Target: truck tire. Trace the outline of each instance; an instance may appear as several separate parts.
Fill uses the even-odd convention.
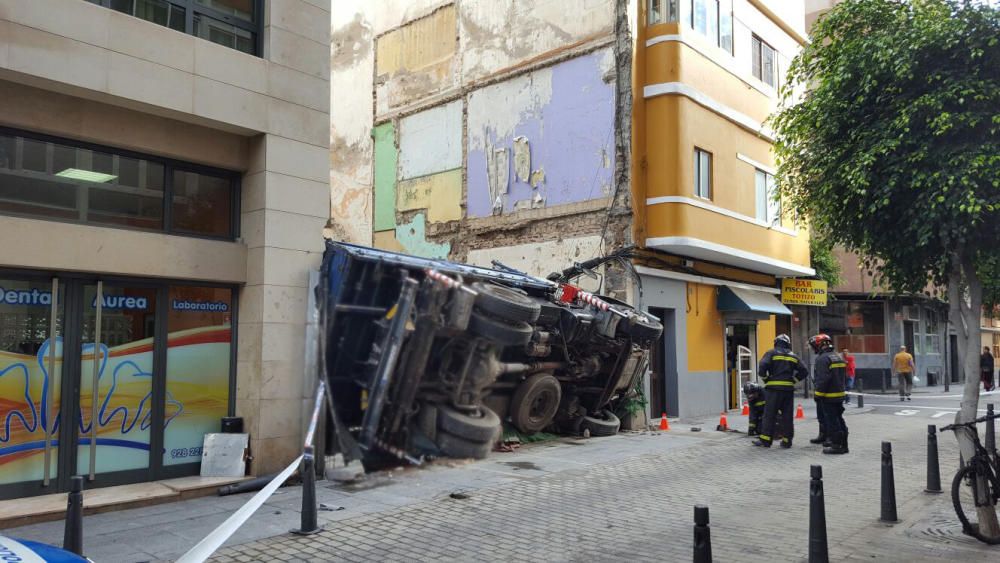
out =
[[[533,323],[538,318],[540,311],[540,305],[525,294],[503,286],[481,282],[472,283],[472,289],[478,293],[475,303],[475,307],[484,312],[504,320]]]
[[[657,320],[646,313],[637,312],[618,324],[618,332],[634,337],[633,339],[650,341],[659,338],[663,330],[662,324]]]
[[[478,416],[470,415],[446,405],[439,405],[438,410],[438,431],[476,442],[490,441],[494,439],[501,424],[500,418],[491,410],[485,407],[480,407]]]
[[[595,437],[612,436],[616,434],[620,428],[621,423],[617,416],[609,410],[604,409],[595,416],[584,416],[580,428],[581,432],[586,429],[590,429],[590,435]]]
[[[469,330],[475,334],[490,339],[503,346],[523,346],[530,341],[534,330],[528,323],[522,321],[514,322],[505,322],[484,315],[480,313],[473,312],[469,320]]]
[[[532,434],[540,431],[550,425],[558,409],[561,399],[561,385],[553,375],[545,373],[539,373],[528,378],[517,387],[510,404],[510,418],[513,425],[520,431],[527,434]]]
[[[443,432],[439,432],[437,438],[436,442],[441,452],[448,457],[457,458],[463,458],[482,459],[488,456],[494,445],[494,438],[484,442],[478,441],[471,441]]]

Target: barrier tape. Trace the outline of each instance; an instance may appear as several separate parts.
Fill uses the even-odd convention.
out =
[[[178,559],[176,563],[201,563],[205,561],[249,519],[288,478],[297,470],[304,456],[299,456],[260,491],[234,513],[219,526]]]

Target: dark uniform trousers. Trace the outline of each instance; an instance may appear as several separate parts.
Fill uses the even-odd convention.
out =
[[[760,440],[768,444],[772,442],[775,436],[780,436],[783,443],[790,444],[794,434],[793,416],[794,392],[791,388],[781,390],[765,388],[765,409],[761,431]]]
[[[817,399],[818,415],[820,422],[820,432],[828,439],[835,443],[842,443],[847,436],[848,430],[843,415],[845,408],[842,397],[833,399]]]
[[[750,403],[749,406],[749,414],[748,435],[751,436],[760,435],[762,428],[762,424],[764,413],[766,406],[766,399],[761,399]]]

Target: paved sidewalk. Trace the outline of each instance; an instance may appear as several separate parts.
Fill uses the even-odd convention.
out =
[[[924,494],[926,421],[867,414],[868,409],[849,409],[852,454],[826,457],[806,441],[817,431],[811,405],[805,403],[808,419],[797,425],[796,446],[791,450],[751,448],[745,435],[714,432],[715,420],[705,421],[701,433],[674,422],[669,433],[632,433],[604,439],[566,440],[533,446],[476,463],[455,462],[379,476],[360,486],[345,488],[320,481],[319,501],[343,510],[319,512],[327,531],[311,537],[292,536],[285,531],[298,525],[299,487],[283,488],[214,559],[219,562],[289,560],[324,561],[424,561],[428,560],[571,561],[683,561],[691,558],[692,505],[703,503],[711,508],[713,548],[716,560],[767,561],[803,561],[807,550],[809,464],[824,465],[828,530],[832,560],[931,561],[941,559],[971,561],[997,560],[1000,551],[962,536],[948,496]],[[96,561],[172,560],[211,530],[249,495],[205,499],[89,517],[85,522],[86,552]],[[890,527],[877,523],[879,508],[880,441],[893,440],[900,523]],[[942,477],[947,488],[958,456],[952,437],[941,436]],[[61,527],[48,524],[8,531],[11,535],[51,541]],[[746,417],[730,414],[730,425],[745,428]],[[468,498],[450,497],[460,491]]]

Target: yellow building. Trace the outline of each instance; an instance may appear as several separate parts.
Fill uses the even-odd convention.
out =
[[[781,81],[789,63],[805,40],[803,3],[771,0],[646,0],[637,6],[634,30],[632,142],[633,235],[637,245],[653,252],[636,266],[642,282],[637,301],[663,319],[666,329],[663,348],[656,350],[648,390],[651,412],[691,417],[738,406],[739,368],[752,373],[760,356],[770,347],[776,332],[791,332],[796,320],[780,302],[780,278],[812,275],[807,232],[793,220],[773,197],[775,165],[767,117],[776,109]],[[798,352],[804,343],[794,343]]]

